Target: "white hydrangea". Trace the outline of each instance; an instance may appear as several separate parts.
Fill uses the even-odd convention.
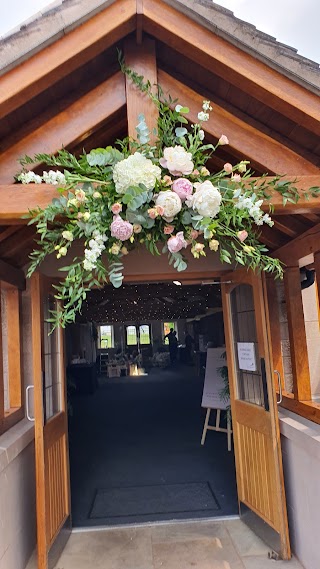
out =
[[[196,192],[186,201],[187,205],[195,210],[201,215],[205,217],[215,217],[219,213],[222,197],[218,188],[214,186],[210,180],[206,180],[205,182],[201,183],[195,183]]]
[[[32,171],[28,171],[30,172],[22,173],[18,176],[18,180],[25,184],[33,183],[40,184],[42,183],[42,177],[36,174]]]
[[[43,181],[48,184],[57,185],[65,185],[66,183],[65,175],[59,171],[55,171],[51,170],[48,172],[44,171],[43,174]]]
[[[207,122],[209,119],[209,113],[208,113],[204,111],[200,111],[198,114],[198,120],[203,122]]]
[[[241,194],[241,189],[238,189],[233,192],[233,197],[237,200],[235,203],[235,207],[239,209],[247,209],[250,215],[253,219],[256,225],[260,226],[265,223],[272,227],[274,223],[269,214],[265,213],[260,209],[263,203],[263,199],[257,200],[256,194],[252,194],[252,196],[248,197]]]
[[[103,234],[100,234],[98,230],[93,231],[93,238],[88,242],[89,248],[85,249],[84,253],[85,257],[83,264],[84,269],[90,271],[96,268],[96,263],[105,248],[105,243],[107,240],[107,236]]]
[[[161,176],[161,169],[152,163],[152,161],[140,153],[137,152],[116,164],[113,170],[113,180],[114,180],[117,193],[121,194],[125,193],[128,188],[142,183],[150,190],[154,189],[157,180],[160,180]]]
[[[156,199],[156,206],[160,206],[163,207],[163,217],[167,222],[171,222],[176,214],[180,212],[182,207],[182,203],[180,198],[178,194],[170,190],[166,191],[161,191],[158,195]]]

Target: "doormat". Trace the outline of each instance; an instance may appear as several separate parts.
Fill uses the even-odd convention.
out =
[[[129,516],[167,514],[210,511],[221,509],[208,481],[200,483],[187,483],[131,487],[102,489],[98,489],[89,515],[90,519],[107,518],[112,518]]]

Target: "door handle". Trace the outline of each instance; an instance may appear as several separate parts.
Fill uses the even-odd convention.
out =
[[[35,388],[34,387],[33,385],[28,385],[26,389],[26,411],[27,419],[32,422],[36,419],[30,415],[29,397],[30,390]]]
[[[278,380],[279,392],[279,401],[277,398],[277,403],[278,405],[282,403],[283,397],[282,392],[282,388],[281,375],[279,371],[278,370],[274,370],[274,372],[277,376]]]

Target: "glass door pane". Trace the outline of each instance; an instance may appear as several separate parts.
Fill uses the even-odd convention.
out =
[[[259,359],[259,351],[256,324],[253,289],[251,285],[245,284],[240,284],[233,289],[230,295],[231,307],[231,316],[236,370],[237,376],[237,399],[268,408],[264,359]],[[247,349],[251,363],[254,361],[253,370],[251,371],[244,369],[245,364],[239,364],[239,354],[244,353]]]

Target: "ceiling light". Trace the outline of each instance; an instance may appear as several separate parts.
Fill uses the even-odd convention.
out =
[[[176,280],[174,280],[173,283],[174,284],[178,286],[181,286],[182,284],[180,281]]]

